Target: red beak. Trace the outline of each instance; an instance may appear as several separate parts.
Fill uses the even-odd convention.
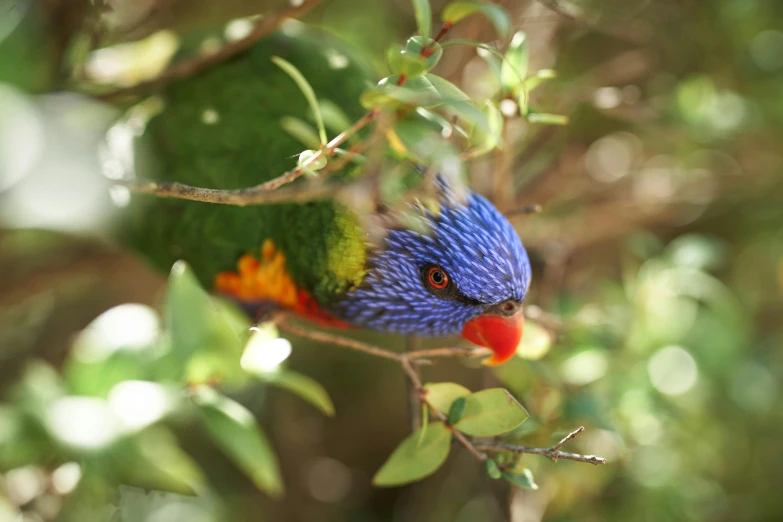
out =
[[[522,312],[512,316],[488,315],[480,315],[466,322],[461,333],[462,337],[477,345],[493,350],[493,356],[484,363],[490,365],[499,365],[510,359],[514,354],[521,340],[524,326],[524,317]]]

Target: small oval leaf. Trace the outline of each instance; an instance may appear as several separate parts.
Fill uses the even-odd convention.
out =
[[[566,125],[570,122],[568,116],[544,113],[538,113],[532,112],[527,115],[527,120],[531,123],[537,123],[555,125]]]
[[[264,382],[287,390],[297,395],[304,400],[310,403],[328,416],[333,416],[335,412],[333,404],[328,394],[321,384],[309,377],[294,371],[286,370],[277,370],[277,371],[258,373],[258,378]]]
[[[465,410],[459,423],[453,425],[457,430],[472,436],[494,436],[510,431],[518,426],[527,419],[528,415],[526,411],[507,390],[500,388],[494,388],[485,390],[472,394],[466,398]]]
[[[448,4],[442,11],[442,19],[444,23],[449,23],[453,24],[458,22],[465,18],[474,14],[482,14],[492,23],[501,38],[505,38],[511,30],[511,20],[507,11],[500,6],[483,2],[473,1],[459,1]]]
[[[398,446],[373,479],[373,484],[377,486],[397,486],[419,480],[435,472],[443,463],[448,455],[451,445],[451,434],[448,428],[441,422],[429,423],[423,438],[418,430],[410,435]]]
[[[502,476],[507,480],[518,487],[535,490],[539,489],[539,487],[535,482],[532,474],[529,469],[525,468],[521,473],[502,472]]]
[[[448,422],[449,424],[454,425],[460,421],[464,413],[466,405],[466,399],[463,397],[459,397],[452,403],[447,416]]]
[[[279,497],[284,493],[277,459],[266,437],[250,412],[245,407],[207,387],[199,387],[194,394],[194,401],[200,408],[205,425],[213,440],[252,480],[258,488],[273,497]]]
[[[449,382],[443,382],[441,383],[429,383],[424,386],[426,393],[426,399],[430,406],[444,414],[447,414],[453,402],[460,397],[466,397],[471,394],[470,390],[458,384]]]

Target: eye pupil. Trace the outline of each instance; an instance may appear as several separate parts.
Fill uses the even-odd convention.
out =
[[[428,270],[427,275],[428,281],[431,286],[437,289],[444,289],[448,285],[449,281],[447,274],[439,267],[432,267]]]

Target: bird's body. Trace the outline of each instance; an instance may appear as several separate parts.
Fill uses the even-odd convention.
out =
[[[354,209],[334,200],[237,207],[147,197],[134,208],[127,241],[164,270],[181,258],[191,265],[202,283],[218,293],[232,296],[251,310],[271,303],[322,323],[420,335],[461,334],[472,341],[495,350],[494,362],[503,362],[513,354],[523,329],[520,308],[530,280],[530,267],[524,248],[508,221],[485,199],[471,192],[459,197],[442,181],[437,211],[420,210],[420,227],[394,227],[375,238]],[[288,102],[289,96],[299,100],[294,85],[268,61],[275,53],[297,64],[313,51],[296,48],[301,39],[271,39],[240,58],[169,89],[163,114],[149,122],[146,139],[157,161],[156,179],[224,189],[252,186],[272,178],[290,167],[290,156],[302,147],[275,126],[281,117],[302,114],[301,104]],[[354,84],[315,86],[321,97],[346,100],[348,115],[361,112],[354,104],[364,85]],[[288,94],[278,102],[270,97],[276,82],[286,85]],[[319,74],[318,67],[300,65],[311,80]],[[201,116],[206,109],[219,117],[206,120]]]

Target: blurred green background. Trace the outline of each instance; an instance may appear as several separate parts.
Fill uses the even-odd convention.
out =
[[[16,409],[56,399],[61,378],[73,393],[121,380],[129,365],[153,364],[143,359],[119,360],[115,376],[73,370],[82,329],[116,304],[140,303],[161,311],[166,279],[113,241],[129,197],[105,176],[135,167],[128,134],[109,129],[126,114],[129,100],[101,101],[101,93],[157,76],[170,60],[216,48],[244,34],[248,22],[235,18],[289,8],[284,2],[157,0],[134,1],[0,0],[0,402],[0,522],[53,520],[174,521],[628,521],[775,521],[783,519],[782,383],[783,363],[783,4],[775,0],[592,0],[504,1],[516,29],[528,33],[532,70],[554,68],[559,76],[534,91],[534,104],[571,118],[568,127],[533,125],[519,118],[508,121],[506,154],[474,161],[469,168],[472,185],[504,209],[540,203],[543,213],[512,218],[535,263],[528,313],[549,331],[535,350],[493,371],[449,361],[424,369],[426,381],[456,381],[474,389],[505,385],[532,414],[515,437],[527,445],[550,446],[562,434],[583,424],[587,429],[568,449],[607,457],[606,467],[525,456],[541,489],[518,490],[487,477],[484,467],[461,449],[432,477],[404,488],[373,489],[369,479],[409,429],[405,381],[395,364],[296,339],[286,366],[321,382],[333,400],[337,414],[329,419],[294,395],[253,382],[231,394],[258,418],[279,458],[287,495],[271,501],[211,443],[186,413],[142,434],[141,454],[103,451],[73,459],[41,433],[20,424]],[[333,88],[346,56],[374,82],[385,76],[384,51],[416,31],[409,1],[325,0],[300,19],[310,31],[335,43],[312,48],[331,67],[298,65],[319,93]],[[479,100],[492,91],[491,71],[473,47],[448,48],[436,71]],[[472,16],[448,35],[504,45],[486,20]],[[198,496],[176,493],[178,481],[157,469],[174,475],[206,478]],[[387,348],[405,345],[402,337],[359,334]],[[273,160],[281,172],[293,165],[290,141]],[[285,37],[297,38],[303,26],[292,22],[281,29]],[[299,93],[291,89],[292,112],[305,114]],[[157,316],[143,307],[140,315],[157,330]],[[255,78],[254,93],[264,98],[264,80]],[[83,433],[98,432],[72,417]],[[365,85],[353,68],[350,80]],[[434,13],[446,3],[434,0]]]

